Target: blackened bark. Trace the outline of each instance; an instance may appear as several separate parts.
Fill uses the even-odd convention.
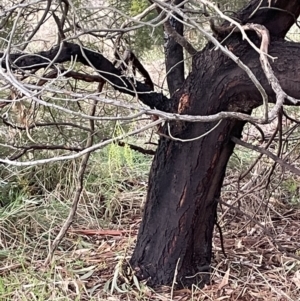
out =
[[[207,280],[208,273],[198,274],[210,271],[210,266],[212,251],[212,236],[216,212],[217,201],[219,197],[227,163],[235,145],[230,140],[231,135],[240,136],[244,123],[239,121],[224,120],[213,132],[199,139],[189,142],[181,142],[166,138],[161,139],[151,170],[145,211],[135,250],[131,259],[131,263],[140,278],[147,279],[150,285],[171,284],[173,280],[176,265],[178,269],[177,281],[182,285],[187,285],[198,282],[204,284]],[[188,78],[183,88],[174,95],[173,101],[178,103],[178,112],[185,114],[207,115],[226,109],[230,101],[247,99],[251,96],[246,92],[236,95],[226,83],[237,81],[232,69],[239,70],[234,64],[220,53],[207,48],[204,52],[195,57],[193,71]],[[171,124],[170,131],[173,137],[184,139],[192,139],[204,134],[216,124],[192,124],[175,122]],[[164,134],[169,134],[167,125]],[[204,82],[199,82],[200,77]]]
[[[27,70],[36,70],[47,67],[51,61],[51,65],[58,63],[61,63],[74,60],[88,66],[92,65],[105,80],[120,92],[134,96],[138,95],[139,99],[144,103],[150,107],[160,109],[164,111],[169,111],[169,99],[162,94],[152,91],[153,86],[126,77],[107,59],[101,54],[79,46],[79,45],[72,43],[64,43],[62,47],[57,46],[48,51],[44,51],[34,54],[15,53],[9,55],[10,68],[14,70],[18,69]],[[2,59],[2,67],[6,69],[6,60]],[[0,58],[3,58],[3,53],[0,53]]]
[[[183,143],[162,138],[151,170],[149,181],[149,192],[147,198],[147,203],[136,246],[131,261],[132,265],[141,279],[148,279],[148,285],[172,284],[176,265],[178,270],[177,281],[182,286],[198,283],[200,285],[208,281],[212,252],[212,236],[216,214],[217,200],[220,196],[220,192],[228,160],[235,145],[229,141],[231,135],[235,132],[239,137],[243,126],[243,122],[222,121],[221,125],[211,134],[194,142]],[[190,131],[197,135],[203,134],[214,125],[202,124],[187,126],[186,131]]]
[[[183,47],[176,42],[166,30],[164,32],[164,37],[165,61],[167,77],[167,82],[170,95],[173,95],[174,92],[181,87],[184,81],[184,62]],[[183,36],[183,32],[184,28],[182,23],[179,21],[183,19],[180,16],[176,15],[176,18],[172,17],[167,21],[172,27],[179,35]],[[173,5],[177,5],[183,2],[183,0],[175,0]]]
[[[176,281],[181,285],[204,284],[208,281],[212,252],[212,238],[217,202],[219,197],[227,163],[235,145],[230,140],[231,136],[240,137],[244,123],[233,120],[224,120],[213,132],[199,139],[194,139],[208,132],[215,124],[189,124],[177,122],[171,123],[169,132],[167,124],[164,128],[164,135],[161,139],[150,172],[148,192],[144,215],[138,236],[136,247],[131,259],[131,264],[140,279],[146,279],[151,286],[172,284],[175,272],[177,275]],[[228,58],[208,45],[203,51],[194,57],[192,71],[181,89],[174,94],[171,100],[173,109],[182,114],[208,115],[224,110],[230,110],[249,113],[262,102],[261,96],[244,71],[240,69]],[[271,65],[284,90],[291,96],[300,98],[300,88],[297,83],[300,72],[300,65],[297,58],[300,48],[299,44],[287,43],[282,40],[271,43],[270,54],[279,58]],[[240,41],[240,34],[234,34],[226,42],[226,46],[234,52],[254,73],[268,93],[270,102],[275,102],[275,96],[261,69],[258,55],[246,42]],[[280,14],[275,10],[269,9],[273,13],[268,13],[267,19],[262,15],[253,17],[256,23],[267,24],[272,38],[280,39],[291,25],[290,18],[284,14]],[[300,5],[299,0],[288,2],[276,1],[280,9],[293,9],[298,18]],[[261,1],[252,1],[243,11],[247,17],[241,23],[247,23],[250,15]],[[186,141],[177,141],[166,137],[171,132],[172,136]],[[259,42],[254,34],[255,42],[259,47]],[[263,6],[270,1],[262,1]],[[277,22],[276,28],[271,27]],[[271,18],[281,18],[276,20]]]
[[[219,197],[227,163],[232,153],[234,145],[230,140],[231,136],[240,137],[244,123],[232,120],[223,120],[219,126],[211,133],[204,137],[190,142],[182,142],[162,137],[150,172],[148,192],[144,215],[138,236],[136,247],[131,260],[131,264],[141,279],[148,279],[149,285],[172,284],[176,266],[178,270],[177,281],[182,285],[189,285],[193,283],[206,283],[212,255],[212,236],[216,211],[216,201]],[[247,113],[262,103],[261,96],[244,71],[222,54],[207,47],[202,53],[195,56],[192,72],[187,79],[182,89],[175,94],[171,101],[178,104],[178,112],[187,114],[206,115],[211,114],[224,110],[235,110]],[[297,58],[300,51],[300,45],[283,41],[271,43],[270,54],[280,58],[274,62],[272,66],[285,91],[295,97],[300,97],[300,87],[297,83],[298,79],[294,74],[300,74],[300,65]],[[245,43],[237,42],[234,46],[235,51],[239,56],[251,69],[260,81],[269,95],[269,100],[275,102],[275,96],[261,69],[258,54]],[[212,128],[216,124],[192,124],[173,122],[170,127],[172,136],[183,140],[197,138]],[[164,126],[165,135],[169,135],[168,127]]]
[[[271,35],[280,38],[284,38],[288,31],[297,20],[300,13],[300,4],[299,0],[294,0],[290,1],[284,0],[275,0],[277,1],[263,0],[260,4],[260,0],[253,0],[248,3],[235,17],[240,20],[242,24],[249,23],[253,23],[262,24],[269,30]],[[256,10],[259,5],[261,7]],[[254,10],[256,12],[253,14]]]

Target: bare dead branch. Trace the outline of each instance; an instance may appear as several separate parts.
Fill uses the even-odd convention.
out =
[[[52,70],[48,73],[44,75],[43,76],[38,82],[37,85],[40,86],[44,85],[47,81],[47,79],[51,79],[55,78],[59,75],[59,71],[64,74],[65,77],[69,77],[74,79],[81,80],[87,82],[97,82],[101,83],[103,80],[104,79],[100,76],[96,75],[92,75],[74,71],[70,70],[66,70],[62,68],[57,68],[53,70]]]
[[[24,51],[35,35],[37,33],[44,22],[49,12],[51,6],[52,0],[47,0],[47,5],[41,18],[31,34],[30,34],[25,43],[20,49],[23,51]]]
[[[231,137],[231,140],[235,143],[239,145],[243,146],[249,149],[253,150],[257,152],[265,155],[269,157],[277,163],[284,168],[285,168],[300,176],[300,169],[297,168],[290,164],[289,164],[269,151],[260,147],[256,146],[240,140],[235,137]]]
[[[58,29],[58,43],[61,43],[62,40],[66,39],[66,37],[63,29],[63,25],[62,25],[60,20],[55,13],[54,11],[52,14]]]
[[[77,209],[80,198],[84,187],[84,182],[83,184],[85,172],[91,152],[87,152],[83,157],[81,161],[80,167],[77,175],[76,182],[76,189],[74,198],[71,209],[67,218],[59,233],[52,243],[50,247],[49,252],[44,264],[47,265],[51,262],[55,251],[59,244],[62,240],[69,228],[73,222]],[[87,142],[85,147],[90,148],[93,144],[94,138],[95,124],[95,120],[90,120],[90,130],[91,130],[88,134]],[[94,101],[91,107],[90,114],[92,116],[94,116],[96,112],[96,107],[97,103]],[[105,81],[103,80],[100,84],[99,88],[99,92],[101,92],[103,88]]]
[[[71,151],[78,152],[83,150],[83,148],[77,147],[72,147],[64,145],[49,145],[37,144],[35,145],[31,145],[18,146],[14,145],[12,147],[16,149],[21,149],[26,151],[37,150],[66,150]]]
[[[179,44],[191,55],[193,56],[194,55],[197,53],[197,50],[182,36],[177,33],[168,21],[167,20],[164,24],[164,27],[167,33]]]
[[[118,58],[116,59],[122,60],[122,62],[118,68],[120,70],[124,71],[128,69],[128,65],[131,63],[134,70],[137,70],[143,76],[145,80],[145,84],[146,84],[152,89],[150,90],[154,90],[154,85],[150,76],[147,70],[146,70],[141,62],[131,50],[127,49],[124,54],[124,58],[120,58],[118,53],[116,50],[115,55]]]
[[[126,143],[122,141],[118,141],[118,145],[122,147],[126,147],[126,146],[135,151],[139,152],[143,154],[150,155],[155,155],[155,151],[150,149],[145,149],[136,145],[130,144],[131,143]]]
[[[121,71],[114,67],[112,63],[101,54],[81,47],[79,45],[71,43],[63,43],[63,46],[57,46],[48,51],[43,51],[36,54],[10,54],[9,57],[11,68],[14,70],[18,69],[25,70],[39,69],[48,67],[50,62],[53,64],[67,62],[75,59],[84,65],[91,66],[99,73],[102,78],[110,84],[117,90],[123,93],[138,97],[142,102],[151,107],[160,108],[167,111],[169,99],[160,93],[153,92],[148,84],[142,83],[126,77],[122,75]],[[6,69],[6,62],[2,59],[2,67]],[[0,58],[3,57],[3,53],[0,53]]]
[[[7,159],[4,159],[0,158],[0,163],[9,164],[15,166],[32,166],[54,162],[60,161],[71,160],[78,158],[88,153],[92,152],[101,148],[109,144],[133,135],[135,135],[139,133],[152,128],[155,127],[161,123],[162,123],[162,120],[157,120],[155,121],[150,123],[138,129],[124,134],[117,137],[111,138],[101,142],[94,144],[90,147],[86,148],[79,152],[75,154],[71,154],[63,156],[59,156],[51,158],[37,160],[33,161],[17,162]]]
[[[35,123],[28,126],[27,129],[32,129],[40,127],[61,126],[68,126],[80,129],[86,131],[90,131],[90,129],[86,127],[74,123],[68,122],[50,122],[48,123]],[[4,124],[12,128],[24,131],[26,130],[26,127],[13,124],[9,122],[1,116],[0,117],[0,118]]]

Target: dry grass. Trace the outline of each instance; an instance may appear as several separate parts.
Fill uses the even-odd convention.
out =
[[[75,178],[79,168],[76,161],[41,167],[35,170],[36,187],[32,191],[28,181],[23,181],[33,176],[31,170],[9,170],[7,178],[2,178],[0,183],[17,181],[16,187],[23,185],[26,189],[17,190],[15,194],[8,194],[11,204],[3,199],[4,186],[0,186],[1,190],[0,201],[4,200],[6,205],[0,209],[0,300],[163,300],[291,300],[296,301],[300,300],[300,242],[300,223],[299,178],[276,166],[270,178],[270,172],[274,163],[264,156],[246,177],[239,181],[240,173],[248,169],[257,156],[254,152],[237,147],[230,161],[222,194],[222,203],[219,208],[219,223],[222,228],[226,258],[222,252],[220,233],[216,227],[213,243],[213,253],[211,283],[203,288],[195,286],[191,289],[174,290],[170,287],[162,287],[154,291],[144,282],[138,282],[126,265],[132,253],[135,243],[147,189],[146,185],[151,158],[112,145],[91,156],[86,176],[85,189],[82,196],[75,221],[56,252],[51,267],[44,267],[44,261],[47,256],[50,243],[55,238],[68,214],[75,189]],[[298,128],[293,126],[293,134],[285,128],[290,137],[289,146],[283,149],[282,156],[297,167],[298,149]],[[255,144],[260,139],[253,127],[245,128],[243,139]],[[271,124],[264,128],[265,136],[274,131],[276,124]],[[272,150],[275,154],[278,141],[274,140]],[[149,140],[144,137],[138,137],[135,142]],[[296,112],[292,112],[294,117],[299,119]],[[55,185],[50,185],[54,179]]]
[[[232,187],[224,189],[223,198],[230,206],[236,206],[234,210],[230,210],[224,205],[219,208],[219,218],[223,231],[224,245],[227,255],[226,259],[221,250],[220,234],[216,228],[213,245],[214,253],[211,284],[201,289],[195,285],[191,290],[187,289],[172,291],[171,287],[162,287],[155,291],[131,277],[131,272],[123,268],[132,253],[141,217],[141,210],[145,197],[148,161],[142,168],[137,163],[133,168],[130,184],[115,182],[114,193],[110,190],[109,199],[101,198],[98,191],[91,193],[85,189],[76,220],[57,251],[51,267],[44,267],[43,262],[47,255],[49,243],[55,237],[68,213],[71,201],[63,196],[61,190],[54,191],[42,199],[23,199],[20,203],[1,212],[0,219],[1,258],[0,269],[0,300],[248,300],[300,300],[299,243],[299,231],[300,209],[298,205],[285,203],[273,197],[266,205],[258,192],[253,190],[244,197],[237,207]],[[257,205],[260,201],[262,205],[257,213]]]
[[[43,268],[43,261],[47,254],[49,238],[53,238],[58,231],[62,221],[59,217],[59,212],[56,217],[46,208],[39,212],[33,211],[28,208],[23,220],[18,219],[18,223],[7,225],[1,235],[5,247],[0,254],[2,261],[0,271],[0,300],[171,300],[171,288],[161,288],[155,292],[142,283],[135,286],[134,283],[114,285],[113,281],[114,277],[122,278],[121,274],[127,272],[122,270],[122,263],[127,261],[132,251],[140,220],[139,214],[135,215],[128,213],[124,218],[121,225],[112,223],[101,229],[92,225],[94,221],[92,216],[87,217],[86,206],[82,205],[79,209],[79,216],[85,216],[89,221],[91,231],[87,231],[85,221],[78,219],[58,250],[55,254],[55,260],[51,268]],[[191,290],[186,290],[175,291],[173,300],[300,300],[300,286],[299,261],[286,255],[278,249],[278,244],[274,246],[271,237],[264,234],[260,227],[252,223],[245,226],[248,222],[241,217],[236,217],[228,215],[224,221],[229,223],[223,233],[225,247],[228,258],[224,258],[220,248],[219,234],[216,233],[214,241],[214,258],[211,284],[202,289],[195,287]],[[264,225],[273,229],[276,240],[284,249],[296,255],[298,247],[300,209],[294,209],[280,219],[271,220]],[[142,199],[140,194],[136,195],[133,191],[131,196],[136,202],[132,205],[138,212]],[[120,275],[115,273],[120,267]]]

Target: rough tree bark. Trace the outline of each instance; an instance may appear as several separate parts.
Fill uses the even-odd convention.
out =
[[[234,143],[229,140],[231,136],[240,137],[244,123],[236,120],[223,120],[219,126],[209,134],[199,139],[184,142],[165,137],[171,136],[185,140],[196,138],[210,130],[215,124],[190,124],[175,122],[165,126],[150,172],[148,192],[143,219],[140,228],[135,249],[130,262],[140,279],[148,279],[148,285],[171,285],[176,269],[178,285],[189,285],[193,283],[204,284],[208,282],[212,253],[212,239],[217,206],[225,173],[227,163],[234,149]],[[260,95],[245,73],[219,51],[214,50],[210,43],[203,51],[195,55],[193,61],[193,69],[180,90],[175,93],[171,99],[172,107],[174,111],[184,114],[206,115],[229,110],[242,112],[250,114],[253,108],[261,104],[262,100]],[[284,90],[292,96],[300,97],[300,89],[296,83],[294,74],[300,74],[299,64],[296,62],[300,49],[299,45],[284,42],[283,38],[300,13],[300,1],[272,1],[271,6],[281,10],[267,9],[270,1],[252,1],[237,14],[242,24],[250,22],[265,25],[270,32],[271,37],[270,54],[279,58],[271,65]],[[233,34],[225,43],[242,61],[248,65],[263,85],[269,96],[269,101],[275,101],[273,93],[261,69],[258,55],[247,43],[242,41],[240,34]],[[259,4],[265,8],[257,11],[250,19],[249,17]],[[259,47],[259,41],[255,35],[249,34]]]
[[[177,89],[181,87],[184,81],[184,61],[183,48],[177,43],[175,41],[167,31],[165,28],[164,35],[164,39],[165,59],[167,78],[167,82],[170,94],[172,95]],[[179,34],[183,37],[183,32],[184,28],[182,22],[179,21],[183,19],[179,16],[175,14],[176,18],[171,16],[164,26],[165,27],[170,26]],[[182,0],[175,0],[173,5],[179,5],[184,1]],[[183,6],[180,7],[183,8]]]
[[[153,286],[162,284],[167,285],[172,283],[174,275],[177,268],[177,281],[182,285],[196,283],[205,284],[208,279],[208,273],[200,274],[210,270],[212,251],[212,238],[217,206],[227,163],[234,149],[234,143],[229,139],[233,136],[240,137],[244,123],[240,121],[227,119],[222,121],[213,131],[201,138],[196,138],[206,133],[216,125],[215,123],[201,123],[171,122],[165,125],[151,169],[145,210],[135,249],[130,262],[140,279],[148,279],[148,284]],[[193,56],[192,71],[183,83],[183,65],[179,63],[169,75],[168,82],[170,83],[171,99],[160,93],[151,91],[153,85],[126,78],[115,66],[102,55],[72,43],[63,43],[62,48],[58,47],[34,55],[9,53],[9,67],[13,70],[35,70],[48,66],[50,60],[52,64],[75,60],[86,65],[92,64],[99,71],[100,75],[116,89],[123,93],[138,96],[141,101],[152,108],[156,108],[164,111],[195,115],[207,115],[223,111],[236,111],[250,114],[253,109],[262,103],[261,96],[248,77],[235,63],[210,44],[202,51]],[[286,93],[293,97],[300,98],[300,86],[298,82],[300,71],[300,44],[287,42],[282,39],[300,14],[300,0],[253,0],[234,16],[243,24],[250,22],[265,25],[271,33],[270,55],[278,58],[272,64],[274,71]],[[261,68],[258,54],[246,42],[241,40],[241,34],[234,33],[226,41],[226,46],[238,56],[253,72],[260,81],[268,94],[270,102],[275,102],[275,96]],[[166,52],[166,64],[169,71],[173,63],[179,62],[182,56],[182,48],[168,40]],[[256,34],[249,35],[258,46],[260,42]],[[1,68],[7,68],[6,59],[1,59]],[[173,28],[182,33],[181,27],[175,22]],[[84,80],[85,74],[75,75]],[[5,55],[0,53],[0,59]]]

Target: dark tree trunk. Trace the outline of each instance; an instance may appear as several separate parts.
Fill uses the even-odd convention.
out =
[[[137,244],[130,262],[140,279],[148,279],[150,285],[171,284],[176,273],[176,281],[182,285],[196,283],[205,284],[208,279],[208,274],[210,267],[212,252],[212,238],[217,205],[227,164],[235,144],[230,140],[231,136],[240,137],[244,123],[240,121],[226,119],[219,124],[211,123],[195,123],[173,122],[164,126],[163,131],[150,173],[148,192],[144,215],[137,240]],[[193,57],[193,69],[188,77],[184,82],[183,64],[178,64],[182,57],[182,48],[174,43],[171,38],[166,45],[166,65],[168,71],[175,65],[173,72],[168,72],[168,78],[171,100],[159,93],[150,90],[152,85],[126,78],[111,62],[102,55],[72,43],[64,43],[62,49],[55,47],[48,51],[41,52],[37,55],[9,54],[9,65],[12,70],[36,70],[48,66],[49,62],[60,63],[76,59],[87,66],[91,62],[105,80],[120,92],[135,96],[148,106],[169,112],[194,115],[208,115],[223,111],[236,111],[250,114],[253,109],[262,103],[261,96],[245,72],[240,69],[233,61],[209,44],[204,50]],[[271,37],[270,54],[278,59],[270,63],[284,91],[292,97],[300,98],[299,76],[300,72],[300,44],[286,42],[282,39],[300,14],[300,0],[251,0],[248,5],[234,16],[243,24],[250,22],[264,25],[268,28]],[[275,96],[261,68],[258,54],[246,42],[241,40],[241,34],[233,33],[225,42],[227,47],[249,67],[265,89],[269,97],[269,102],[275,102]],[[176,21],[173,28],[182,35],[182,27]],[[258,47],[260,42],[255,34],[249,34]],[[92,80],[82,73],[79,79]],[[1,67],[6,68],[6,60],[1,60]],[[0,53],[0,58],[7,54]],[[227,27],[226,21],[222,27]]]
[[[243,126],[242,122],[223,121],[215,131],[205,137],[194,142],[178,142],[162,138],[152,166],[149,181],[149,191],[147,199],[147,204],[140,230],[138,241],[131,262],[133,266],[137,267],[138,276],[144,279],[149,279],[148,285],[172,284],[176,265],[178,270],[177,280],[183,285],[201,282],[204,275],[206,283],[208,274],[193,276],[199,272],[209,272],[212,253],[212,236],[216,215],[217,201],[219,197],[227,163],[235,145],[229,141],[231,135],[235,132],[236,136],[240,136]],[[198,135],[205,133],[213,125],[198,124],[192,132]],[[187,130],[193,130],[189,126]]]
[[[166,68],[167,78],[167,82],[170,94],[172,95],[177,89],[181,87],[184,81],[184,59],[183,50],[181,46],[168,34],[166,30],[164,32],[164,43]],[[182,23],[179,21],[183,19],[179,15],[175,15],[176,17],[172,17],[167,21],[171,26],[179,35],[183,36],[183,32],[184,28]],[[183,0],[175,0],[173,5],[177,5],[183,2]]]
[[[212,253],[212,240],[216,211],[227,164],[235,145],[230,141],[231,136],[240,137],[244,123],[236,120],[223,120],[211,133],[204,135],[217,124],[213,123],[190,123],[174,122],[164,126],[162,136],[151,169],[145,210],[135,249],[131,259],[131,264],[140,279],[147,279],[150,286],[172,284],[176,272],[176,283],[184,286],[193,283],[203,284],[208,282]],[[192,71],[181,89],[174,94],[171,100],[173,111],[183,114],[206,115],[228,110],[249,113],[261,103],[261,96],[244,71],[219,51],[214,50],[210,44],[202,52],[194,56]],[[272,66],[286,92],[293,96],[300,96],[300,89],[293,78],[293,72],[298,72],[299,64],[284,66],[290,70],[283,70],[283,63],[295,58],[300,46],[279,40],[270,46],[271,54],[280,58]],[[234,34],[226,41],[226,45],[251,69],[267,91],[270,101],[275,102],[274,94],[261,69],[258,55],[247,43],[242,41],[239,34]],[[271,9],[267,19],[260,13],[251,18],[255,23],[266,24],[273,39],[281,39],[291,25],[294,17]],[[276,8],[290,10],[298,16],[300,11],[300,2],[296,1],[276,1]],[[248,23],[248,17],[261,1],[253,1],[239,13],[242,23]],[[253,34],[254,41],[259,47],[259,40]],[[260,4],[267,7],[267,0]],[[174,140],[174,136],[183,140]]]
[[[244,123],[239,121],[223,120],[210,134],[204,135],[217,123],[200,123],[196,124],[175,122],[170,125],[170,133],[166,124],[164,134],[185,140],[194,139],[194,141],[182,142],[167,138],[161,138],[153,163],[149,179],[149,187],[144,216],[141,226],[136,247],[130,263],[136,268],[139,278],[149,279],[149,285],[166,284],[172,284],[176,265],[178,270],[177,280],[183,285],[191,283],[201,282],[203,275],[207,278],[208,274],[197,274],[199,271],[206,272],[210,271],[210,266],[212,251],[212,236],[216,214],[217,202],[219,198],[227,163],[232,153],[235,144],[230,141],[231,135],[240,137]],[[178,104],[178,112],[187,114],[206,115],[227,109],[228,97],[222,97],[224,86],[219,84],[226,77],[230,82],[229,69],[237,67],[229,60],[226,72],[223,66],[225,57],[218,52],[210,53],[210,47],[198,56],[199,60],[195,60],[194,71],[187,80],[183,88],[174,95],[173,102]],[[207,67],[202,68],[198,65],[200,61]],[[198,78],[207,79],[199,84]],[[214,65],[213,61],[220,61]],[[206,136],[200,138],[196,138],[202,135]],[[230,95],[229,89],[226,94]],[[222,68],[225,72],[220,72]],[[220,97],[224,101],[219,101]]]

